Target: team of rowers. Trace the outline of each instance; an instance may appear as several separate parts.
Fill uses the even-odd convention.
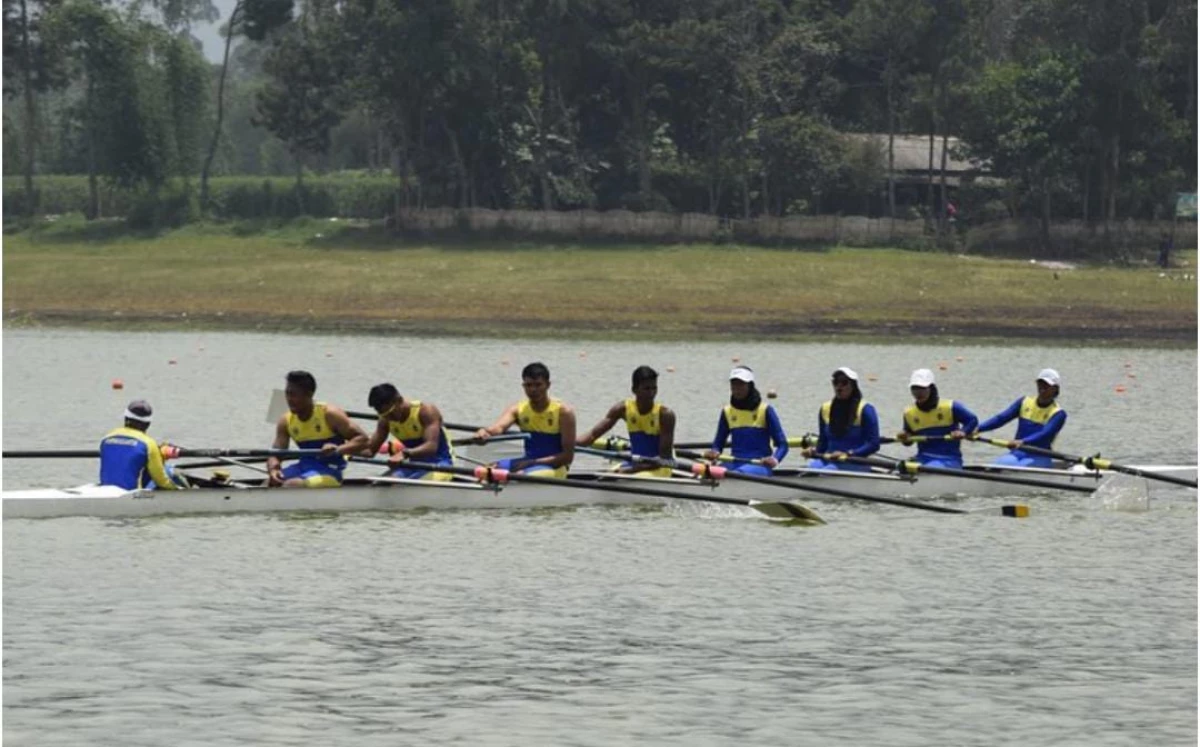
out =
[[[286,375],[285,395],[289,411],[277,421],[272,449],[285,450],[291,445],[316,452],[284,466],[278,457],[270,457],[266,464],[269,486],[324,487],[340,485],[348,457],[388,454],[388,475],[407,479],[450,480],[451,475],[424,465],[453,465],[454,452],[439,410],[434,404],[405,397],[389,382],[370,389],[367,402],[379,418],[370,436],[340,407],[315,400],[317,385],[312,373],[294,370]],[[615,469],[669,476],[674,465],[676,414],[657,401],[657,372],[643,365],[632,371],[632,397],[616,402],[592,428],[578,433],[575,410],[550,394],[550,371],[535,361],[522,370],[523,399],[507,407],[494,422],[473,434],[478,443],[502,435],[515,425],[525,436],[523,455],[494,464],[511,471],[565,478],[578,446],[589,446],[623,420],[628,432],[628,458]],[[1023,396],[983,423],[960,401],[941,398],[931,369],[914,370],[909,380],[913,403],[905,409],[897,442],[917,444],[917,461],[924,465],[955,469],[962,468],[961,439],[1018,421],[1015,438],[996,463],[1011,466],[1051,467],[1050,458],[1021,450],[1026,445],[1050,450],[1068,415],[1057,402],[1061,380],[1057,371],[1047,368],[1037,374],[1035,395]],[[702,457],[715,462],[729,447],[729,469],[767,477],[789,453],[788,439],[775,408],[762,400],[750,367],[736,366],[729,374],[730,398],[719,414],[715,437]],[[870,467],[849,457],[870,457],[881,445],[877,410],[863,399],[857,372],[842,366],[832,373],[833,397],[819,407],[817,444],[802,451],[812,469],[863,471]],[[153,416],[149,403],[138,399],[127,406],[124,426],[109,433],[100,444],[100,483],[133,489],[182,487],[186,484],[165,462],[179,453],[173,446],[157,444],[146,432]]]

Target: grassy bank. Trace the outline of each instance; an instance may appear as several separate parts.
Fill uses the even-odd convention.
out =
[[[1051,269],[1036,263],[895,250],[845,249],[805,252],[729,246],[548,245],[513,242],[404,243],[382,230],[321,221],[302,221],[279,228],[248,226],[193,226],[157,236],[132,236],[118,226],[65,222],[7,234],[4,241],[4,305],[6,324],[47,323],[192,326],[317,331],[351,330],[434,334],[620,336],[660,338],[743,337],[792,338],[839,336],[894,337],[905,335],[1105,341],[1195,345],[1197,329],[1195,250],[1174,257],[1187,265],[1162,277],[1156,267]]]

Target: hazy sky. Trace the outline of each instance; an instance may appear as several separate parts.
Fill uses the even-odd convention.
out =
[[[214,5],[220,10],[220,17],[218,22],[210,25],[197,25],[193,27],[192,32],[204,44],[204,53],[207,59],[214,62],[220,62],[222,57],[224,40],[220,33],[221,25],[226,22],[236,0],[213,0]]]

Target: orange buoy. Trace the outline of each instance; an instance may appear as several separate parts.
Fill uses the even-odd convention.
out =
[[[168,361],[168,365],[175,365],[177,364],[177,360],[175,359],[169,359]]]
[[[866,378],[867,378],[868,381],[874,382],[878,380],[877,376],[873,374],[868,374]]]
[[[773,389],[768,389],[767,394],[768,399],[775,399],[778,395],[776,390],[772,388]]]
[[[948,365],[947,363],[943,361],[944,362],[939,362],[938,367],[939,370],[943,371],[948,370]]]
[[[586,351],[580,351],[579,356],[581,358],[586,358],[588,354],[587,353]]]
[[[504,366],[508,366],[509,364],[509,360],[507,359],[503,359],[500,361],[500,365]]]
[[[955,358],[956,362],[963,362],[964,360],[963,356],[956,356]]]
[[[674,366],[668,366],[667,365],[666,370],[668,373],[672,373],[676,371]]]
[[[124,384],[121,379],[117,378],[112,380],[111,385],[112,389],[119,390],[124,388]]]
[[[735,363],[739,363],[740,361],[740,357],[738,356],[735,356],[731,357],[731,362]]]
[[[328,350],[325,354],[325,357],[329,358],[333,357],[333,356],[332,352],[328,352]]]
[[[1113,389],[1117,393],[1123,393],[1126,391],[1126,387],[1122,385],[1118,385]]]
[[[1136,379],[1137,375],[1131,372],[1130,372],[1128,373],[1127,374],[1127,378],[1132,379]]]

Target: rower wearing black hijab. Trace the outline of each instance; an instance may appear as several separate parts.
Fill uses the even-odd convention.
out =
[[[719,417],[717,431],[710,450],[705,452],[706,459],[717,460],[727,441],[731,441],[731,450],[734,462],[729,468],[743,473],[769,476],[789,451],[786,435],[774,406],[764,404],[755,384],[754,372],[748,367],[738,365],[730,373],[730,401],[722,410]]]
[[[842,461],[848,456],[866,457],[877,452],[880,447],[879,421],[875,407],[864,401],[859,386],[859,374],[847,367],[839,367],[832,375],[834,398],[824,403],[818,413],[818,441],[816,447],[805,449],[804,456],[825,455],[827,459],[815,458],[810,460],[809,466],[818,469],[869,471],[869,466]]]

